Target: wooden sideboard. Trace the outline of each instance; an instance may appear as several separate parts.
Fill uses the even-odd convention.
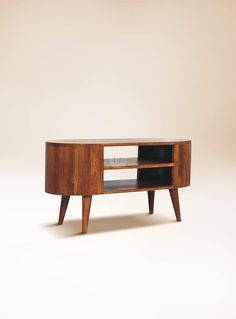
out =
[[[62,196],[58,223],[62,225],[71,195],[82,195],[82,234],[87,233],[92,195],[142,191],[147,191],[149,208],[149,213],[152,214],[154,209],[154,200],[155,190],[168,189],[171,197],[177,221],[181,221],[178,191],[178,188],[185,187],[190,185],[191,149],[191,141],[180,139],[79,139],[75,140],[58,140],[46,142],[45,192]],[[128,158],[104,158],[104,149],[108,147],[114,147],[116,146],[137,146],[137,156]],[[137,169],[136,179],[104,180],[104,170],[121,170],[123,169]]]

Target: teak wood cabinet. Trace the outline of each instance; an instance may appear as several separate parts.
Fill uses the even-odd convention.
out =
[[[76,140],[58,140],[46,142],[45,192],[62,196],[58,223],[62,225],[71,195],[82,195],[82,233],[87,233],[92,196],[99,194],[107,194],[127,192],[146,191],[148,195],[149,213],[153,214],[155,190],[168,189],[171,197],[177,221],[181,221],[178,192],[178,188],[190,186],[191,147],[191,141],[178,139],[104,139],[84,140],[80,139]],[[104,159],[104,148],[116,146],[137,146],[137,157],[113,159]],[[119,169],[137,169],[137,179],[104,180],[104,170],[116,170]]]

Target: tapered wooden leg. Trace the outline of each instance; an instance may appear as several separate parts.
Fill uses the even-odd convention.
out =
[[[70,196],[64,196],[64,194],[61,198],[61,201],[60,210],[58,224],[61,225],[63,224],[64,219],[67,208],[69,202]]]
[[[181,217],[180,208],[179,202],[178,189],[171,189],[169,190],[173,206],[175,212],[176,218],[177,221],[181,221]]]
[[[87,233],[87,231],[89,220],[90,208],[91,206],[92,196],[83,196],[82,199],[82,233],[85,234]]]
[[[148,192],[148,196],[149,212],[151,214],[153,214],[154,204],[155,191],[148,191],[147,194]]]

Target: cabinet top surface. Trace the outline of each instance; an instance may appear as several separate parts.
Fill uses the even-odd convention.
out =
[[[164,144],[170,144],[179,143],[190,142],[190,140],[184,139],[177,139],[155,138],[132,138],[130,139],[72,139],[54,140],[50,140],[46,142],[46,143],[58,145],[59,144],[63,144],[67,145],[74,144],[78,145],[83,144],[94,145],[115,146],[136,145],[143,145]]]

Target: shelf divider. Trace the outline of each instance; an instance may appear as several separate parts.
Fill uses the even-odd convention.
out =
[[[141,168],[149,168],[168,167],[173,167],[175,163],[170,162],[168,163],[164,163],[157,160],[152,160],[133,158],[113,158],[111,159],[104,159],[104,170],[122,169]]]
[[[160,189],[170,189],[174,187],[172,185],[168,185],[161,183],[156,182],[158,181],[139,181],[136,179],[125,179],[121,180],[110,180],[104,181],[104,194],[108,193],[131,192],[142,191]]]

